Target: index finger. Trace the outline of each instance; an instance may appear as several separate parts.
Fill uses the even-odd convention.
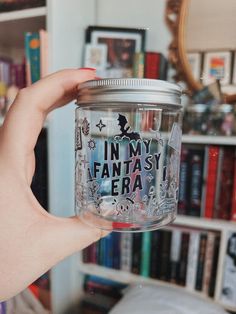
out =
[[[95,77],[95,69],[69,69],[67,70],[63,70],[50,75],[39,81],[29,87],[22,90],[19,93],[7,114],[1,130],[1,153],[7,154],[8,158],[16,159],[18,162],[33,153],[33,150],[47,114],[53,109],[63,105],[75,99],[77,86],[84,81],[94,79]]]

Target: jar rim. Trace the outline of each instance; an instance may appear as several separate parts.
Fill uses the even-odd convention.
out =
[[[167,104],[170,106],[175,106],[182,107],[181,102],[181,98],[182,90],[180,86],[176,84],[161,80],[132,78],[105,78],[107,79],[91,80],[83,83],[78,86],[78,91],[77,104],[80,106],[84,106],[92,103],[94,104],[106,102],[113,103],[121,102],[136,103],[142,103]]]

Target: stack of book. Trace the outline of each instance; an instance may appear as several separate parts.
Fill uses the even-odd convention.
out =
[[[183,286],[190,290],[196,290],[201,291],[205,294],[212,297],[214,296],[216,273],[217,270],[220,235],[216,232],[185,228],[175,227],[151,232],[137,233],[112,233],[98,242],[91,245],[83,251],[83,263],[92,263],[107,267],[121,270],[139,275],[169,282]]]
[[[235,148],[231,146],[208,145],[204,146],[199,145],[195,146],[188,145],[184,145],[181,152],[180,175],[179,200],[178,209],[179,214],[208,218],[212,218],[236,221],[236,169]]]

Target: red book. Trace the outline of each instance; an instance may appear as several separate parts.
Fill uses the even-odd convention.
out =
[[[145,55],[145,66],[144,77],[146,78],[153,79],[157,79],[166,80],[167,76],[167,62],[166,58],[160,53],[158,52],[146,52]]]
[[[234,161],[234,177],[233,182],[234,180],[233,185],[232,198],[231,213],[231,217],[230,217],[232,221],[236,221],[236,152],[235,150]]]
[[[147,51],[149,52],[145,52],[144,63],[144,78],[151,79],[160,79],[165,80],[167,76],[167,60],[161,53],[157,52],[153,52]],[[143,114],[142,123],[142,127],[143,131],[149,131],[152,127],[153,129],[154,121],[154,111],[150,110],[151,111],[148,111]]]
[[[229,220],[231,215],[232,196],[233,186],[234,161],[234,148],[230,147],[223,146],[220,148],[220,152],[218,165],[217,186],[215,196],[214,218]]]
[[[216,188],[217,170],[218,166],[219,152],[219,146],[216,146],[210,145],[208,149],[207,171],[206,184],[205,200],[204,215],[205,218],[213,218],[214,206]]]

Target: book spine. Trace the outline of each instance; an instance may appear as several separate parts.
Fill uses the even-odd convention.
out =
[[[204,159],[203,150],[191,150],[190,153],[190,169],[191,179],[190,184],[189,201],[189,205],[188,214],[191,216],[195,216],[200,217],[201,209],[202,186],[203,172],[203,161]]]
[[[144,232],[142,237],[141,254],[141,265],[140,274],[145,277],[149,277],[150,273],[150,261],[151,243],[151,232]]]
[[[207,235],[207,241],[205,259],[204,271],[203,284],[202,290],[207,296],[208,294],[208,293],[210,282],[210,277],[211,277],[213,261],[214,249],[215,233],[209,231]]]
[[[216,189],[216,184],[217,170],[218,164],[219,150],[219,146],[214,146],[210,145],[208,151],[208,172],[206,184],[206,196],[204,212],[204,217],[207,218],[213,218],[214,206],[215,193]]]
[[[144,76],[144,54],[143,52],[139,52],[134,54],[133,73],[133,77],[136,78],[143,78]]]
[[[145,54],[145,70],[144,72],[145,78],[154,79],[161,79],[165,80],[167,76],[167,61],[165,57],[160,53],[147,51]]]
[[[120,261],[120,269],[127,272],[131,272],[132,266],[132,242],[133,238],[132,237],[132,233],[122,233],[121,236],[121,241],[120,248],[121,252]]]
[[[218,260],[219,256],[220,240],[220,235],[216,234],[215,240],[214,243],[214,251],[213,256],[212,269],[211,273],[209,286],[208,293],[208,294],[210,297],[214,297],[215,290],[215,286],[217,275]]]
[[[205,254],[206,252],[207,234],[206,233],[202,233],[200,237],[199,250],[198,259],[198,263],[196,280],[195,289],[199,291],[203,290],[202,289],[203,280],[204,272]]]
[[[188,202],[187,197],[188,177],[188,148],[187,150],[184,146],[181,151],[180,171],[179,186],[179,194],[178,209],[178,213],[182,215],[186,215],[187,213],[187,204]]]
[[[170,255],[171,245],[172,231],[166,230],[164,230],[162,236],[162,247],[160,257],[160,274],[159,279],[167,281],[171,280],[170,279]]]
[[[103,238],[104,242],[104,253],[103,262],[103,266],[110,268],[112,268],[113,264],[113,234],[111,233],[107,235],[107,236]]]
[[[233,184],[234,162],[234,148],[230,147],[223,147],[222,150],[222,160],[221,167],[219,167],[219,173],[220,171],[219,180],[221,182],[218,194],[217,202],[215,204],[215,213],[214,217],[217,218],[222,219],[229,220],[231,215],[232,196],[233,188]]]
[[[157,278],[158,269],[158,262],[160,254],[159,255],[160,251],[161,247],[160,248],[161,242],[160,240],[161,232],[160,230],[156,230],[151,233],[151,256],[150,261],[151,259],[150,268],[150,277],[153,278]]]
[[[142,237],[142,233],[135,233],[133,234],[132,251],[132,273],[136,274],[140,274],[141,260],[141,251]]]
[[[112,256],[113,262],[113,268],[116,269],[120,269],[120,260],[121,252],[120,248],[121,242],[121,235],[119,233],[115,232],[114,234],[113,232],[113,258]]]
[[[186,286],[189,290],[194,291],[195,289],[196,280],[198,261],[199,246],[200,240],[200,232],[196,231],[191,231],[190,236],[189,246],[188,257],[187,273],[186,278]]]
[[[40,78],[40,42],[39,33],[29,33],[29,32],[25,34],[25,46],[26,60],[27,80],[27,85],[29,85],[39,80]]]
[[[188,260],[188,256],[189,240],[190,236],[189,233],[185,232],[182,233],[181,242],[180,261],[179,271],[178,278],[178,284],[185,286],[186,282],[186,276]]]
[[[180,257],[181,239],[181,230],[177,229],[173,229],[172,233],[172,237],[170,253],[170,282],[175,283],[177,283],[178,274],[179,270]]]

